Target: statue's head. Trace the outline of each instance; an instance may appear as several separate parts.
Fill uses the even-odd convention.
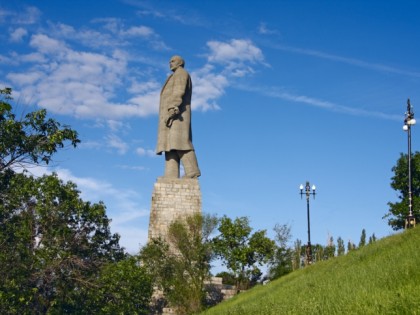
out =
[[[175,71],[179,66],[184,67],[185,63],[183,58],[177,55],[176,55],[172,57],[171,58],[169,63],[171,71]]]

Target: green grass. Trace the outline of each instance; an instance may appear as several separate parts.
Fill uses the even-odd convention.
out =
[[[374,314],[420,314],[420,226],[413,229],[385,238],[346,255],[321,262],[297,271],[263,286],[258,286],[210,309],[202,313],[206,315],[236,315],[326,314],[359,314],[363,315]]]

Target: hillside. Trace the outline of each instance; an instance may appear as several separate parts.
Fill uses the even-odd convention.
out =
[[[297,271],[270,283],[264,286],[258,286],[210,309],[202,314],[209,315],[237,315],[322,314],[420,314],[420,227],[382,239],[344,256],[334,258]]]

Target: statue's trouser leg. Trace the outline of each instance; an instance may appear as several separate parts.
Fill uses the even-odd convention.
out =
[[[200,177],[201,173],[199,169],[197,160],[194,149],[189,151],[178,151],[181,160],[184,168],[185,173],[184,177],[189,178],[195,178]]]
[[[169,178],[179,178],[179,172],[180,158],[177,151],[168,151],[170,152],[165,152],[165,161],[166,159],[165,168],[165,173],[164,177]]]

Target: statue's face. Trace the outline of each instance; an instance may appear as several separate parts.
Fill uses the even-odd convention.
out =
[[[180,65],[181,67],[182,61],[179,57],[174,56],[176,57],[172,57],[169,63],[170,69],[171,71],[175,71]]]

